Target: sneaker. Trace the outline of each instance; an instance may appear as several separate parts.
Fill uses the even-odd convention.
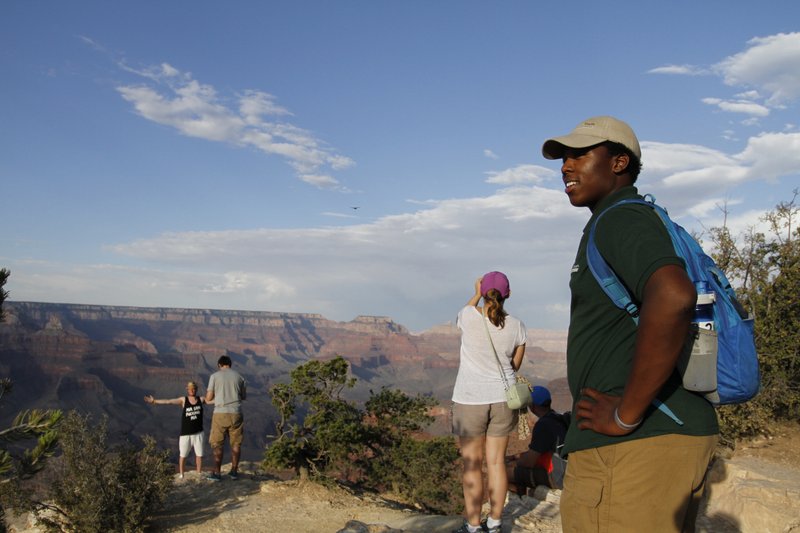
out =
[[[468,522],[465,520],[461,527],[453,531],[452,533],[472,533],[468,526],[469,526]],[[481,523],[479,528],[476,533],[485,531],[485,527],[483,523]]]
[[[489,520],[486,519],[482,520],[480,526],[481,524],[482,531],[486,533],[501,533],[502,529],[502,523],[490,528],[488,525],[488,521]]]
[[[237,480],[239,476],[237,470],[231,470],[228,475],[233,480]]]
[[[217,482],[221,481],[221,475],[217,473],[210,473],[205,476],[206,480]]]

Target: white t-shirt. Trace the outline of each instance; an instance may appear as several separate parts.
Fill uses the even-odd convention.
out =
[[[461,330],[460,363],[452,398],[454,402],[463,404],[480,405],[505,401],[505,389],[494,353],[484,326],[484,320],[487,325],[496,351],[510,386],[515,382],[514,372],[511,366],[511,359],[516,348],[526,343],[527,338],[525,326],[520,320],[510,315],[506,316],[504,328],[498,329],[473,306],[465,306],[458,314],[457,325]]]

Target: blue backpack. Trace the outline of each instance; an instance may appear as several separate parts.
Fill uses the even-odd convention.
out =
[[[696,346],[699,333],[716,336],[715,345],[712,349],[716,362],[699,364],[716,366],[715,377],[713,366],[708,371],[715,379],[716,390],[692,387],[684,373],[686,365],[692,365],[691,361],[679,361],[678,368],[682,375],[685,388],[701,393],[712,403],[721,405],[746,402],[758,393],[760,382],[758,360],[754,343],[753,320],[739,303],[731,286],[724,274],[685,229],[671,220],[663,208],[655,204],[655,198],[647,194],[643,199],[625,199],[611,206],[598,217],[591,228],[587,245],[587,260],[590,270],[601,287],[618,308],[626,310],[638,326],[639,308],[632,300],[628,291],[598,251],[595,241],[595,232],[597,224],[603,215],[615,207],[630,204],[640,204],[652,208],[664,223],[677,254],[685,261],[687,273],[696,287],[706,286],[714,291],[716,299],[713,305],[713,332],[699,331],[694,327],[694,341]],[[656,400],[656,405],[680,423],[672,413]],[[693,349],[690,357],[687,349],[684,356],[694,360],[697,350]]]

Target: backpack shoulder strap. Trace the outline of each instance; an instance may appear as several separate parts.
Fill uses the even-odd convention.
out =
[[[603,211],[595,221],[590,229],[587,245],[587,263],[591,272],[602,289],[617,307],[626,311],[638,326],[639,307],[633,302],[628,291],[602,256],[595,242],[595,235],[597,226],[602,217],[612,209],[621,205],[640,204],[662,211],[664,210],[655,205],[655,198],[647,194],[644,199],[626,199],[612,205]]]
[[[591,227],[587,244],[587,262],[590,270],[601,288],[618,308],[625,310],[638,327],[639,308],[633,301],[628,291],[602,256],[595,243],[595,235],[597,224],[604,215],[612,209],[619,206],[633,204],[646,205],[655,211],[664,224],[677,253],[682,257],[686,257],[682,242],[679,238],[666,211],[655,203],[655,197],[648,194],[642,199],[637,198],[622,200],[610,206],[600,214]],[[683,425],[683,423],[672,410],[658,399],[654,399],[652,404],[679,425]]]

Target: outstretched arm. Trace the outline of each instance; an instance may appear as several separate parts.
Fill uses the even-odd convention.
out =
[[[155,399],[152,395],[148,395],[144,397],[144,401],[152,405],[156,404],[165,405],[171,404],[175,404],[183,406],[184,401],[183,397],[172,399]]]
[[[642,419],[646,410],[674,370],[687,336],[696,299],[696,290],[683,268],[675,265],[666,265],[655,271],[645,285],[632,367],[626,383],[622,397],[612,396],[590,388],[582,389],[583,398],[576,405],[576,414],[579,419],[578,425],[579,429],[589,429],[605,435],[622,435],[632,432]]]

